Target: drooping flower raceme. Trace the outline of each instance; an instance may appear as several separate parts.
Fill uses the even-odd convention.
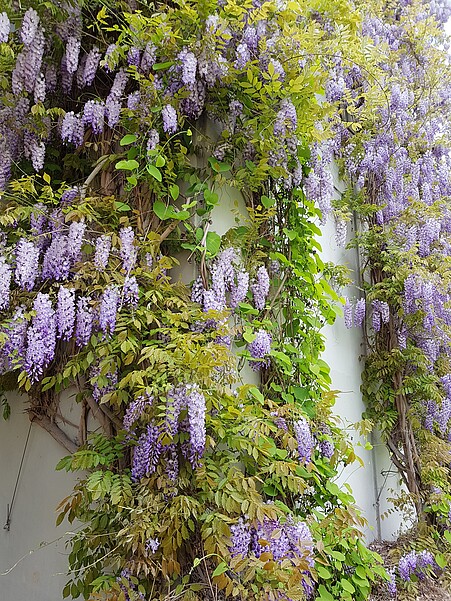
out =
[[[120,229],[119,236],[121,243],[120,256],[123,262],[123,268],[127,273],[131,271],[135,265],[137,257],[137,249],[134,243],[134,233],[132,227],[126,227]]]
[[[58,294],[56,317],[57,331],[58,337],[67,341],[72,337],[75,325],[75,290],[60,286]]]
[[[260,310],[264,309],[266,301],[270,286],[270,280],[269,275],[265,267],[261,266],[257,271],[256,280],[252,283],[250,287],[254,297],[254,303],[256,308]]]
[[[131,473],[133,482],[136,482],[145,477],[154,473],[162,451],[162,446],[159,440],[160,433],[158,427],[150,423],[143,434],[139,437],[137,445],[134,449],[132,467]]]
[[[115,331],[117,313],[119,304],[119,291],[117,287],[113,285],[111,285],[104,290],[101,300],[99,312],[99,327],[103,333],[111,335]]]
[[[299,459],[303,463],[310,463],[312,454],[314,447],[314,439],[312,435],[308,421],[303,417],[294,422],[293,426],[298,446]]]
[[[177,130],[177,114],[174,108],[170,105],[165,105],[162,110],[163,128],[164,131],[169,134],[174,134]]]
[[[25,368],[31,381],[37,381],[42,375],[44,369],[53,360],[54,356],[56,341],[56,330],[55,315],[50,298],[48,294],[38,293],[33,305],[33,309],[36,313],[32,320],[31,326],[27,329],[27,346],[25,362]]]
[[[0,258],[0,310],[3,310],[9,307],[10,294],[10,290],[12,274],[10,265],[7,263],[5,258],[2,255]]]
[[[39,250],[32,242],[28,241],[24,238],[21,238],[18,243],[16,248],[15,259],[16,264],[14,278],[19,287],[25,290],[29,291],[33,290],[37,278],[39,274]]]
[[[86,346],[90,341],[93,325],[93,318],[94,318],[92,310],[89,304],[89,299],[81,297],[77,302],[76,326],[75,335],[76,343],[78,347]]]
[[[189,390],[187,386],[187,405],[190,440],[190,461],[193,467],[197,466],[198,461],[203,455],[205,447],[206,437],[205,423],[206,403],[203,393],[199,390],[197,386],[193,386]]]
[[[111,246],[111,236],[107,235],[102,235],[96,239],[95,246],[95,250],[94,263],[96,267],[99,271],[103,271],[107,267]]]
[[[261,329],[257,331],[255,339],[250,343],[248,345],[248,351],[253,359],[259,359],[259,361],[249,361],[250,365],[255,372],[266,367],[268,367],[270,361],[269,356],[271,349],[271,345],[272,339],[270,334],[264,330]]]

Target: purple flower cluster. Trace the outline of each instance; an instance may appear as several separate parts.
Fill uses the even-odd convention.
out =
[[[162,111],[163,129],[166,133],[171,134],[175,134],[177,131],[177,115],[176,110],[172,106],[168,104],[163,107]]]
[[[303,417],[294,422],[293,427],[298,446],[298,452],[300,461],[305,464],[310,462],[315,444],[308,421]]]
[[[18,286],[25,290],[29,291],[33,290],[36,281],[39,275],[39,249],[31,241],[27,241],[25,238],[21,238],[17,245],[15,255],[15,265],[14,279]]]
[[[10,32],[11,25],[8,17],[6,13],[2,12],[1,14],[0,12],[0,43],[6,43],[8,40]]]
[[[256,334],[254,340],[248,344],[248,350],[252,358],[253,359],[257,359],[257,361],[249,361],[250,365],[254,371],[258,371],[269,366],[270,360],[269,355],[271,351],[271,347],[272,339],[270,334],[263,329],[259,329]]]
[[[314,545],[312,535],[306,523],[295,519],[289,515],[284,523],[277,519],[273,520],[265,518],[264,522],[257,522],[256,526],[251,525],[246,518],[240,517],[231,527],[231,536],[229,549],[232,557],[247,557],[253,555],[258,558],[263,553],[271,553],[274,561],[280,562],[297,557],[303,558],[311,569],[314,565],[314,558],[313,553]],[[303,574],[307,577],[301,582],[308,597],[312,591],[310,571],[306,570]]]
[[[96,239],[95,246],[94,266],[100,271],[103,271],[106,267],[108,263],[109,256],[111,248],[111,236],[107,235],[102,235]]]
[[[437,565],[431,552],[424,550],[420,552],[412,551],[401,557],[398,566],[398,570],[400,578],[405,581],[409,581],[412,575],[416,576],[422,581],[431,571],[437,567]]]
[[[130,403],[128,406],[123,419],[123,425],[125,430],[132,432],[133,427],[147,409],[152,406],[154,401],[154,397],[147,395],[143,396],[140,396]]]
[[[53,359],[56,345],[56,327],[55,312],[48,294],[38,293],[33,305],[33,310],[35,313],[30,326],[27,331],[27,347],[25,359],[25,368],[31,381],[37,381],[42,375],[43,371]]]
[[[162,450],[162,446],[159,440],[160,432],[157,426],[149,424],[144,433],[140,436],[134,449],[131,474],[132,479],[135,483],[143,478],[149,476],[155,472]]]
[[[119,236],[121,243],[120,256],[123,262],[123,268],[128,274],[134,267],[136,262],[137,256],[137,248],[134,244],[134,233],[131,227],[126,227],[120,229]]]
[[[74,289],[70,289],[62,286],[59,289],[58,294],[56,316],[56,320],[58,336],[60,338],[67,341],[72,337],[75,326],[75,293]]]
[[[9,308],[10,296],[10,290],[12,274],[11,268],[3,256],[0,256],[0,310],[3,310]]]
[[[116,326],[116,321],[120,298],[117,286],[111,285],[104,290],[101,299],[99,313],[99,325],[100,329],[105,335],[109,335],[113,334]]]
[[[365,318],[366,308],[366,303],[364,297],[356,300],[355,305],[350,299],[346,297],[344,309],[344,321],[347,328],[357,327],[361,327],[363,323]]]
[[[256,278],[251,285],[250,288],[253,294],[255,307],[260,310],[264,309],[266,303],[266,299],[269,292],[270,284],[270,280],[269,275],[265,267],[261,266],[257,271]]]

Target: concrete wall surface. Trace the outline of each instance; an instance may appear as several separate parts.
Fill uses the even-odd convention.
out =
[[[9,421],[0,420],[0,601],[56,601],[62,598],[62,590],[67,580],[67,552],[65,548],[66,532],[71,526],[64,522],[59,528],[55,527],[56,507],[63,498],[70,494],[76,479],[72,474],[54,470],[56,463],[68,453],[40,426],[33,424],[30,429],[30,421],[25,411],[24,398],[13,394],[9,399],[12,411]],[[11,513],[9,530],[3,527],[7,521],[7,507],[11,502],[18,477],[18,482]],[[22,456],[23,464],[19,475]]]

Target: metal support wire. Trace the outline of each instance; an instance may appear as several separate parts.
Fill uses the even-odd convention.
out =
[[[20,477],[29,440],[32,426],[31,420],[30,422],[27,435],[18,471],[13,493],[12,495],[11,502],[7,506],[7,519],[3,529],[10,532],[11,517],[17,490]]]

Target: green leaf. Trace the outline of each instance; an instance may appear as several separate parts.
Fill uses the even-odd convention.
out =
[[[155,161],[156,167],[162,167],[164,166],[166,162],[165,158],[161,155],[157,155],[156,162]]]
[[[257,400],[263,405],[264,403],[264,397],[263,395],[257,387],[253,386],[252,385],[249,389],[249,393]]]
[[[173,218],[175,212],[173,207],[165,205],[162,201],[156,201],[153,206],[153,210],[154,212],[160,220],[165,220]]]
[[[176,184],[174,184],[169,187],[169,191],[171,196],[174,201],[178,199],[180,193],[179,186]]]
[[[130,211],[131,209],[131,207],[127,204],[123,202],[119,201],[115,201],[114,204],[116,210],[119,211],[123,212]]]
[[[206,238],[206,246],[207,250],[212,257],[216,255],[220,248],[221,242],[221,238],[217,233],[213,232],[208,232]]]
[[[435,556],[435,560],[438,566],[443,569],[447,566],[447,562],[446,559],[443,554],[439,553],[438,552]]]
[[[275,199],[267,197],[268,196],[263,195],[260,199],[262,204],[265,208],[269,208],[272,207],[275,203]]]
[[[451,531],[447,530],[444,531],[444,536],[447,541],[447,542],[451,543]]]
[[[222,574],[228,570],[228,566],[225,562],[221,562],[216,568],[213,572],[212,576],[214,577],[218,576]]]
[[[322,566],[318,566],[316,569],[317,573],[318,573],[319,577],[325,580],[329,579],[333,576],[332,575],[329,570]]]
[[[160,63],[155,63],[152,67],[153,70],[156,71],[168,69],[170,67],[174,64],[174,61],[166,61],[168,62]]]
[[[219,161],[213,157],[209,157],[208,161],[211,167],[215,172],[220,173],[226,172],[230,170],[231,166],[225,163],[223,163]]]
[[[153,177],[158,181],[161,182],[162,180],[162,176],[160,171],[156,166],[151,164],[147,164],[146,168],[149,174]]]
[[[133,176],[129,176],[128,175],[127,180],[134,188],[137,185],[138,181],[136,176],[134,174]]]
[[[354,593],[355,592],[355,588],[350,581],[344,578],[343,577],[340,581],[342,588],[350,593]]]
[[[116,163],[115,168],[118,170],[131,170],[139,168],[139,164],[136,160],[132,159],[133,160],[123,160]]]
[[[319,596],[315,597],[317,601],[335,601],[335,600],[334,596],[330,594],[327,590],[323,584],[319,585],[318,590]]]
[[[119,141],[120,146],[123,146],[131,144],[137,141],[138,137],[136,135],[132,134],[127,134]]]

